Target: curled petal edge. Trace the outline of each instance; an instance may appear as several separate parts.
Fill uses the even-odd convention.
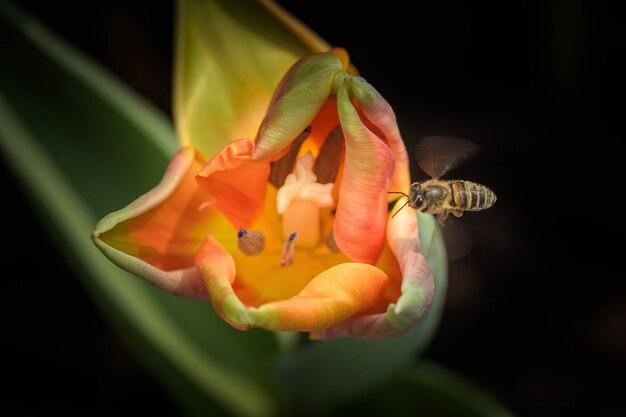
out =
[[[270,173],[270,164],[266,161],[254,161],[249,158],[255,148],[254,142],[248,139],[239,139],[229,143],[206,164],[198,174],[196,178],[199,185],[208,195],[212,197],[211,206],[223,213],[235,227],[249,227],[261,213],[264,203],[268,180]]]
[[[96,237],[93,238],[94,243],[106,257],[119,267],[133,274],[142,278],[151,284],[163,290],[180,297],[195,300],[207,300],[208,296],[202,276],[199,270],[194,266],[187,268],[175,270],[164,271],[138,258],[132,256],[114,248]]]
[[[311,339],[326,339],[338,337],[353,336],[361,338],[374,340],[403,334],[412,328],[426,313],[432,301],[435,289],[432,271],[420,247],[417,218],[413,210],[402,210],[394,219],[389,221],[387,229],[388,242],[400,266],[402,273],[401,295],[397,301],[388,306],[387,312],[378,314],[367,315],[354,317],[333,327],[316,332],[311,333]],[[396,208],[403,202],[399,201]]]
[[[162,181],[154,188],[124,208],[106,216],[97,223],[92,234],[92,240],[107,258],[120,267],[142,278],[155,286],[173,294],[190,299],[207,299],[208,297],[202,276],[191,260],[186,267],[165,270],[157,267],[137,257],[124,252],[112,246],[106,239],[106,233],[111,231],[117,226],[124,222],[138,217],[156,208],[170,197],[195,167],[200,167],[207,161],[203,155],[191,148],[183,148],[173,158]],[[139,246],[148,242],[131,242]],[[193,260],[193,256],[190,252],[190,259]],[[126,237],[132,240],[131,236]]]

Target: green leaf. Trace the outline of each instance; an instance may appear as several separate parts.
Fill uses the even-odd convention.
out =
[[[329,409],[338,402],[348,399],[388,378],[413,364],[416,356],[424,350],[432,339],[441,318],[447,287],[447,260],[445,246],[441,232],[433,216],[417,212],[422,249],[432,269],[436,288],[432,304],[425,316],[415,327],[402,336],[375,341],[371,341],[349,338],[316,342],[282,359],[279,370],[287,389],[302,401],[321,412]]]
[[[421,415],[431,417],[512,417],[512,414],[503,408],[488,395],[464,379],[439,365],[426,361],[422,361],[408,371],[384,383],[362,395],[340,405],[334,409],[331,415],[358,415],[362,417],[388,415]]]
[[[285,73],[299,58],[313,51],[326,51],[330,46],[306,27],[275,4],[268,1],[238,0],[179,0],[177,13],[174,111],[178,133],[183,145],[190,145],[202,151],[208,156],[213,156],[228,142],[242,138],[254,138],[272,97],[274,90]]]
[[[60,41],[35,22],[5,3],[0,3],[0,37],[2,41],[0,67],[0,149],[5,160],[13,169],[33,198],[33,203],[65,253],[69,262],[77,271],[96,302],[135,348],[138,357],[146,361],[179,396],[191,410],[200,415],[211,411],[243,416],[266,416],[275,414],[275,390],[272,366],[277,350],[276,342],[270,333],[261,331],[239,332],[220,320],[208,304],[182,300],[154,288],[114,266],[91,244],[90,233],[97,219],[123,206],[158,183],[169,159],[178,147],[169,121],[110,75]]]

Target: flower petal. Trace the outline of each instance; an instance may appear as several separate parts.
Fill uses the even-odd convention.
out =
[[[220,244],[213,236],[208,235],[196,255],[195,260],[197,266],[203,276],[214,309],[223,319],[234,327],[241,330],[245,330],[251,327],[248,311],[233,291],[232,285],[235,279],[235,264],[232,257]]]
[[[297,62],[287,73],[276,90],[272,103],[260,127],[256,137],[256,148],[252,159],[259,160],[267,159],[276,154],[305,130],[311,123],[330,95],[334,77],[337,72],[343,71],[341,59],[332,53],[321,53],[308,56]]]
[[[214,308],[221,317],[236,328],[245,329],[252,327],[260,327],[275,331],[311,331],[323,329],[337,324],[365,310],[376,303],[384,295],[388,280],[387,275],[376,267],[367,264],[349,263],[340,264],[326,270],[317,276],[297,295],[289,299],[264,304],[257,308],[245,306],[233,290],[235,283],[235,269],[233,259],[213,237],[209,235],[196,257],[197,265],[204,275]]]
[[[355,263],[343,263],[326,270],[311,280],[309,284],[296,296],[291,299],[264,304],[255,311],[253,318],[256,325],[263,328],[276,331],[313,331],[326,328],[339,323],[367,309],[378,301],[384,294],[388,281],[387,275],[379,269],[371,265]]]
[[[189,147],[178,152],[172,160],[162,181],[153,189],[123,209],[108,215],[97,224],[93,233],[93,240],[103,253],[117,265],[143,278],[154,285],[167,291],[188,298],[208,298],[203,281],[194,264],[194,255],[209,230],[218,233],[229,228],[224,218],[211,208],[201,209],[209,197],[197,186],[195,175],[206,162],[206,157]]]
[[[335,220],[334,237],[340,249],[353,260],[366,263],[375,263],[383,248],[385,241],[385,228],[387,221],[387,192],[394,169],[394,159],[389,147],[362,123],[357,112],[352,103],[346,83],[339,87],[337,100],[339,116],[345,139],[345,160]]]
[[[396,162],[394,175],[390,189],[406,192],[411,184],[409,168],[409,159],[407,151],[399,130],[394,112],[389,104],[374,87],[369,84],[366,80],[359,76],[350,78],[350,84],[353,92],[365,117],[379,129],[385,137]]]
[[[355,336],[367,339],[378,339],[403,334],[416,324],[424,315],[431,303],[435,290],[432,272],[420,248],[417,220],[414,212],[410,210],[402,210],[388,224],[387,230],[389,246],[396,257],[402,272],[402,293],[396,303],[390,304],[386,313],[366,315],[354,317],[336,326],[311,334],[312,338],[321,339],[345,336]],[[399,201],[396,206],[404,202]]]
[[[228,142],[238,138],[254,136],[269,104],[275,87],[289,67],[299,58],[312,52],[328,51],[329,45],[309,29],[278,6],[268,1],[262,2],[249,1],[241,2],[180,0],[178,4],[177,16],[174,113],[179,137],[183,146],[193,146],[203,151],[206,155],[213,156]]]
[[[250,156],[255,146],[251,140],[241,139],[230,143],[217,154],[200,172],[197,177],[198,183],[213,199],[211,206],[223,213],[236,228],[246,228],[250,226],[260,213],[264,202],[268,179],[270,172],[270,163],[250,160]]]

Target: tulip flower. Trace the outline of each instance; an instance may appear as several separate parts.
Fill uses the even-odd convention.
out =
[[[420,249],[416,215],[410,210],[401,211],[391,220],[387,191],[409,189],[408,157],[390,105],[366,80],[354,73],[345,50],[334,49],[327,53],[314,53],[297,61],[279,83],[255,138],[218,138],[225,146],[214,155],[207,156],[192,147],[183,147],[173,158],[160,184],[123,209],[110,214],[97,224],[93,234],[94,242],[111,261],[158,287],[173,294],[192,299],[209,299],[217,313],[227,322],[242,331],[257,326],[268,330],[310,332],[313,338],[348,336],[376,339],[405,333],[424,315],[434,293],[432,273]]]
[[[432,275],[419,248],[416,215],[408,209],[389,219],[387,190],[409,188],[408,159],[391,107],[366,80],[350,73],[345,54],[319,53],[299,60],[280,83],[255,140],[243,139],[232,141],[210,160],[195,149],[183,148],[173,159],[161,184],[122,210],[108,215],[96,227],[94,238],[97,245],[113,262],[167,291],[190,298],[209,298],[218,314],[236,328],[260,327],[277,331],[306,331],[319,338],[346,335],[375,338],[403,333],[422,316],[431,301],[433,290]]]

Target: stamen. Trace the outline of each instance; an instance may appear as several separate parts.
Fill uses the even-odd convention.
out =
[[[339,252],[340,250],[334,238],[334,234],[333,229],[331,229],[325,241],[326,246],[333,252]]]
[[[309,152],[297,159],[295,173],[288,175],[283,186],[279,189],[276,197],[277,205],[277,212],[282,215],[283,236],[287,237],[293,231],[298,232],[298,247],[314,248],[320,243],[320,208],[333,206],[334,202],[332,194],[333,183],[320,184],[312,170],[314,163],[313,155]]]
[[[286,266],[294,264],[295,250],[295,241],[297,234],[296,232],[292,232],[288,237],[285,243],[282,254],[281,253],[281,258],[280,262],[281,266]]]
[[[263,250],[265,241],[264,235],[259,231],[240,229],[237,234],[238,240],[238,246],[241,252],[246,255],[250,256],[259,254]]]
[[[317,182],[324,184],[327,183],[334,183],[337,176],[342,156],[342,150],[344,142],[344,137],[343,132],[340,126],[338,126],[328,134],[323,144],[315,161],[313,171],[317,177]]]
[[[269,180],[276,188],[282,187],[287,176],[292,173],[295,165],[297,156],[303,143],[311,133],[310,125],[292,142],[288,151],[284,156],[276,161],[271,163],[271,168]]]

